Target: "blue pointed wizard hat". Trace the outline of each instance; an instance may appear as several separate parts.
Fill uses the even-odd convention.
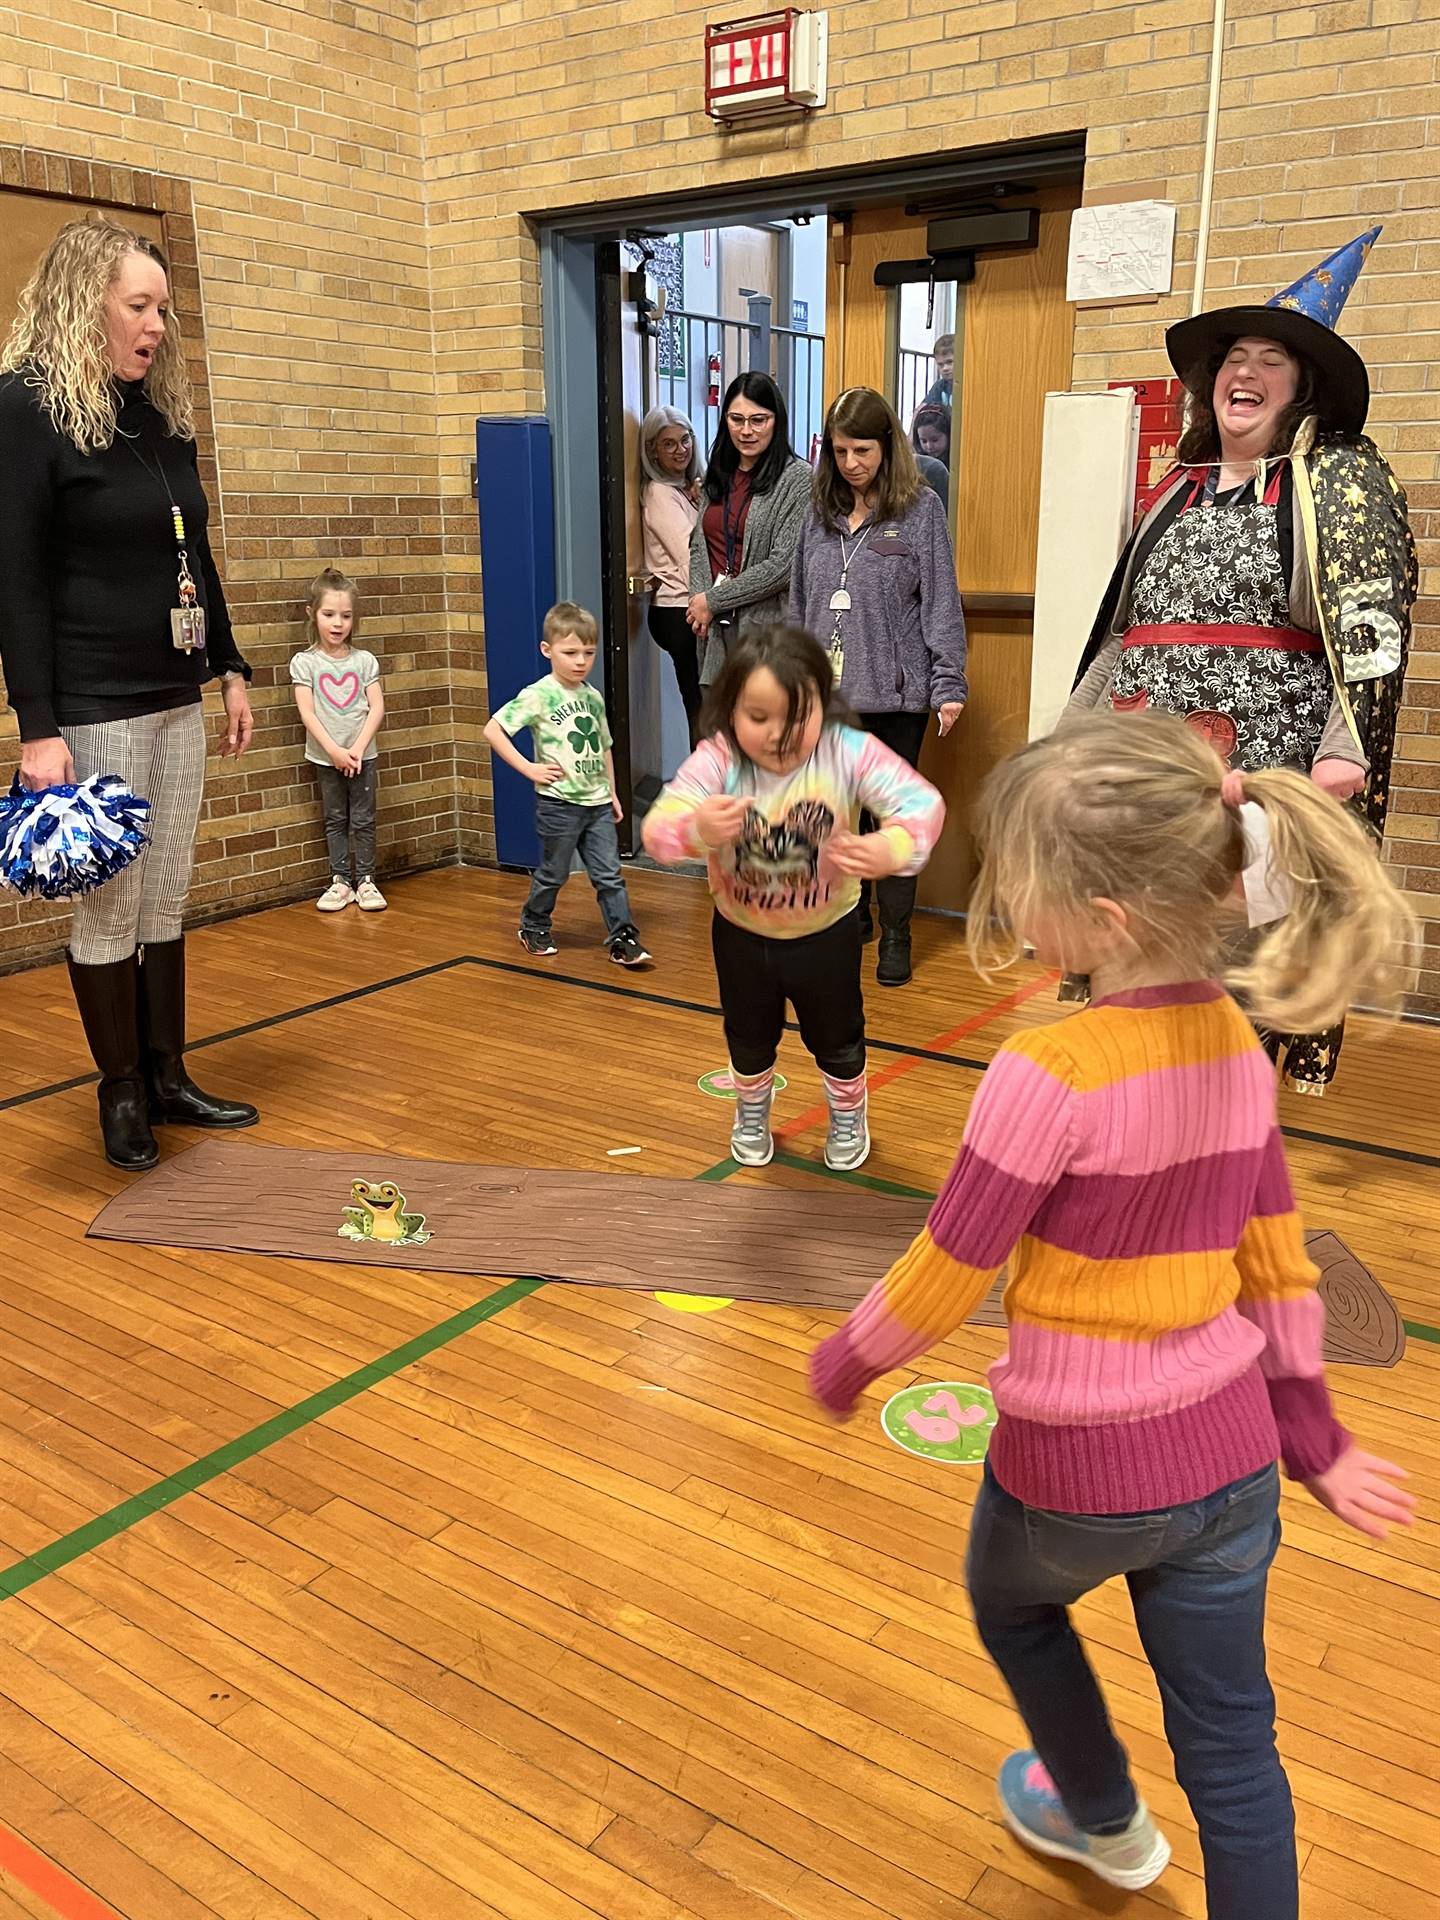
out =
[[[1220,344],[1251,336],[1277,340],[1310,364],[1315,374],[1315,411],[1323,428],[1357,434],[1364,425],[1369,403],[1368,373],[1358,353],[1334,330],[1342,309],[1382,228],[1378,225],[1343,246],[1265,304],[1237,306],[1197,314],[1172,326],[1166,334],[1167,351],[1176,373],[1186,382]]]

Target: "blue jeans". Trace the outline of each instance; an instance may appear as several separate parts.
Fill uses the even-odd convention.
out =
[[[1278,1470],[1272,1465],[1199,1501],[1156,1512],[1109,1516],[1076,1516],[1028,1508],[1005,1492],[987,1469],[972,1524],[966,1574],[979,1635],[999,1668],[1073,1822],[1095,1835],[1124,1830],[1138,1805],[1125,1752],[1115,1736],[1099,1686],[1068,1616],[1069,1606],[1116,1574],[1126,1577],[1142,1642],[1158,1681],[1177,1774],[1200,1828],[1210,1920],[1296,1920],[1299,1911],[1293,1804],[1275,1746],[1273,1695],[1265,1668],[1264,1613],[1268,1571],[1280,1541]]]
[[[521,914],[521,930],[549,934],[555,901],[569,876],[577,850],[595,890],[608,937],[633,922],[619,859],[617,830],[610,805],[586,806],[556,799],[539,790],[536,802],[536,827],[542,850],[541,862],[533,874],[531,890]]]

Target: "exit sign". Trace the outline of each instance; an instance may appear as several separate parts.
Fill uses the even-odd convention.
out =
[[[786,8],[706,27],[706,111],[722,123],[752,115],[791,111],[806,113],[824,103],[827,33],[827,15]]]

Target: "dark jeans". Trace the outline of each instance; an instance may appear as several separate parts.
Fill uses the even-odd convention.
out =
[[[685,609],[660,607],[652,604],[649,610],[650,632],[657,646],[669,656],[673,664],[680,694],[687,718],[692,749],[697,743],[699,736],[699,716],[703,699],[700,678],[697,637],[687,622]]]
[[[928,713],[862,713],[858,717],[863,728],[893,750],[913,768],[918,766],[930,717]],[[875,883],[881,930],[908,935],[917,892],[917,878],[913,876],[890,876]],[[861,916],[869,913],[870,882],[864,881],[861,890]],[[878,824],[870,814],[861,814],[860,832],[875,831]]]
[[[538,789],[536,803],[536,827],[543,853],[521,916],[521,929],[548,935],[555,902],[572,869],[574,855],[578,853],[594,887],[608,936],[633,922],[620,866],[617,830],[609,802],[591,807],[556,799]]]
[[[783,1029],[787,999],[793,1006],[803,1041],[823,1073],[839,1079],[853,1079],[865,1070],[865,1024],[860,975],[861,947],[858,916],[852,912],[822,932],[791,939],[770,938],[739,928],[717,911],[712,921],[712,943],[730,1061],[737,1072],[747,1077],[765,1072],[774,1064]]]
[[[1177,1776],[1197,1819],[1204,1858],[1209,1920],[1295,1920],[1299,1910],[1292,1796],[1275,1748],[1274,1699],[1265,1668],[1264,1615],[1268,1571],[1280,1540],[1277,1469],[1272,1465],[1197,1502],[1135,1515],[1074,1516],[1027,1508],[1004,1491],[987,1468],[971,1526],[967,1577],[979,1635],[1001,1671],[1072,1820],[1094,1834],[1123,1830],[1138,1804],[1126,1758],[1067,1610],[1079,1598],[1118,1574],[1126,1577],[1145,1653],[1158,1679]]]
[[[322,802],[324,827],[331,875],[356,882],[376,874],[376,841],[377,765],[375,760],[365,762],[360,773],[348,777],[330,764],[316,767]],[[351,838],[355,857],[351,867]]]

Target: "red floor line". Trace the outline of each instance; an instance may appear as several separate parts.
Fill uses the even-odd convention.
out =
[[[0,1826],[0,1869],[47,1903],[61,1920],[124,1920],[122,1916],[72,1879],[52,1862],[14,1834]]]
[[[955,1027],[936,1036],[924,1044],[927,1052],[943,1051],[1056,984],[1060,977],[1057,972],[1052,971],[972,1015]],[[867,1085],[872,1093],[928,1062],[920,1058],[909,1056],[899,1059],[869,1075]],[[827,1118],[828,1110],[823,1100],[774,1129],[776,1139],[788,1139]]]

